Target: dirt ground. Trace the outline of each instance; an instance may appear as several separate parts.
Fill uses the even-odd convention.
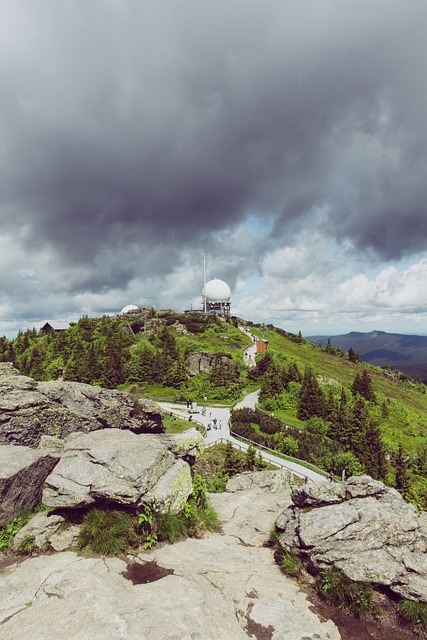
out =
[[[321,600],[314,591],[309,591],[309,599],[313,604],[312,609],[320,618],[331,619],[336,625],[341,635],[342,640],[420,640],[420,636],[413,633],[407,628],[402,627],[396,613],[395,607],[389,604],[386,599],[382,600],[380,605],[382,621],[381,623],[371,620],[361,619],[351,616]]]

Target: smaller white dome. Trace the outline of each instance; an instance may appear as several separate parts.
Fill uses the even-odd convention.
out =
[[[211,303],[216,302],[229,302],[231,297],[231,291],[227,283],[221,280],[217,279],[213,279],[206,283],[205,288],[205,293],[206,301]]]
[[[131,311],[139,310],[138,309],[139,307],[133,304],[129,304],[122,308],[122,309],[120,312],[120,314],[125,314]]]

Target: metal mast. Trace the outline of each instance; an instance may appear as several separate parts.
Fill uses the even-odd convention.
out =
[[[206,304],[206,294],[205,290],[206,284],[206,255],[203,251],[202,255],[203,257],[203,310],[205,314],[207,309]]]

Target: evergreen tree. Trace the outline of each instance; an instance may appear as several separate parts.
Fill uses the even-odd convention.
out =
[[[363,464],[366,447],[366,441],[369,419],[369,414],[364,399],[359,396],[356,398],[348,428],[348,444],[350,449]]]
[[[345,390],[342,386],[341,390],[341,394],[339,403],[335,413],[331,418],[331,423],[329,429],[329,437],[333,440],[343,445],[347,450],[350,446],[349,425],[348,404],[347,395]]]
[[[347,356],[350,362],[356,363],[360,361],[360,359],[359,355],[355,352],[351,346],[350,345],[348,352],[347,351]]]
[[[297,364],[293,361],[289,366],[285,377],[286,387],[289,383],[290,382],[294,382],[301,383],[303,377],[299,369]]]
[[[272,364],[269,367],[262,377],[261,381],[260,398],[260,402],[273,398],[279,394],[284,390],[284,381],[280,371],[276,365]]]
[[[251,444],[250,444],[245,454],[245,462],[244,464],[245,470],[249,471],[253,471],[255,469],[256,463],[256,451],[255,447]]]
[[[325,417],[327,411],[325,397],[323,392],[313,372],[310,368],[306,368],[301,388],[297,417],[302,420],[307,420],[313,416]]]
[[[236,454],[231,442],[227,440],[224,457],[224,466],[227,473],[230,476],[234,475],[240,471],[240,466],[238,462]]]
[[[375,402],[376,400],[375,394],[373,389],[373,385],[371,377],[369,374],[367,369],[363,369],[362,376],[357,373],[354,380],[352,385],[351,390],[354,395],[358,394],[368,401]]]
[[[383,480],[386,474],[387,468],[385,449],[381,436],[381,432],[377,423],[371,419],[369,419],[367,425],[365,439],[365,446],[362,455],[362,461],[368,474],[374,478]]]
[[[331,339],[332,338],[328,337],[327,343],[325,347],[325,352],[329,354],[334,354],[335,352],[335,350],[333,346],[332,347]]]
[[[174,388],[179,389],[183,383],[185,383],[188,377],[188,367],[183,357],[180,356],[169,368],[167,372],[165,381],[167,385]]]
[[[5,362],[7,359],[7,354],[9,346],[9,342],[5,336],[1,337],[0,338],[0,362]]]
[[[36,345],[32,348],[28,366],[29,372],[29,376],[37,380],[43,380],[45,375],[43,364],[43,360],[44,361],[42,352],[38,345]]]
[[[83,341],[77,340],[70,357],[65,367],[64,374],[64,379],[70,381],[85,382],[85,383],[89,382],[88,369],[88,361],[87,352]]]
[[[394,457],[395,477],[395,485],[397,490],[405,497],[408,495],[410,486],[410,475],[409,471],[410,463],[410,457],[404,453],[403,448],[400,443],[398,449]]]

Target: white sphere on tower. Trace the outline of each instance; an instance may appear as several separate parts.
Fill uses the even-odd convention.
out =
[[[217,302],[222,303],[226,303],[230,302],[231,296],[231,292],[230,288],[227,283],[221,280],[215,278],[215,279],[208,281],[205,286],[205,292],[206,302],[213,303]]]
[[[133,304],[129,304],[122,308],[122,309],[120,312],[120,314],[125,314],[131,311],[135,311],[138,310],[138,306],[137,306]]]

